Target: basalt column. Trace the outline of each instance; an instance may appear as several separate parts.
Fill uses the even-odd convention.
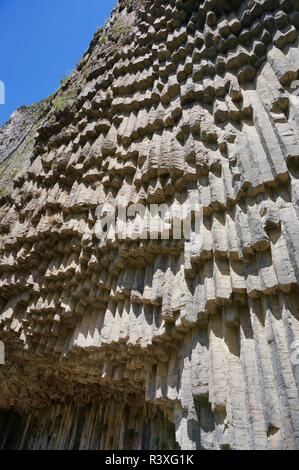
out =
[[[1,187],[0,228],[0,340],[5,344],[5,364],[0,366],[0,448],[37,449],[299,449],[299,91],[299,0],[120,0],[107,23],[95,35],[83,59],[55,95],[48,99],[10,153],[4,148],[15,121],[0,132],[1,153],[0,182],[11,162],[17,160],[23,168],[15,177],[11,191]],[[114,208],[125,201],[127,206],[161,204],[171,206],[195,200],[203,210],[201,243],[197,243],[196,229],[184,238],[97,237],[98,207],[108,202]]]

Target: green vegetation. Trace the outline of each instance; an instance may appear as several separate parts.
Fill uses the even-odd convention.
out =
[[[0,197],[5,196],[12,188],[12,182],[17,176],[21,176],[25,174],[29,159],[29,156],[27,146],[31,142],[27,143],[27,138],[26,141],[6,160],[0,165]]]
[[[56,111],[63,111],[68,105],[71,101],[75,99],[79,92],[80,87],[79,84],[73,84],[73,86],[69,86],[65,91],[62,91],[58,92],[58,94],[54,99],[52,103]]]
[[[126,36],[130,33],[131,29],[131,28],[130,24],[129,24],[122,19],[120,17],[115,23],[112,29],[112,34],[118,37],[125,36]]]
[[[69,82],[71,78],[70,76],[67,76],[63,78],[60,80],[60,84],[62,88],[63,87]]]
[[[136,431],[133,429],[129,429],[127,432],[128,439],[131,441],[135,438],[136,434]]]
[[[104,33],[103,32],[99,39],[98,43],[101,47],[102,46],[108,43],[109,40],[107,35]]]
[[[126,7],[129,12],[132,11],[134,3],[134,1],[132,0],[127,0],[126,5]]]
[[[144,0],[127,0],[126,7],[128,11],[129,12],[133,10],[134,8],[137,9],[141,7],[144,2]]]

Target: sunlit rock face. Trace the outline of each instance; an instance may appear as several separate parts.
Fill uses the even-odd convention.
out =
[[[47,110],[35,120],[36,131],[27,176],[14,180],[14,190],[2,200],[0,230],[0,339],[5,345],[5,365],[0,366],[0,448],[33,449],[299,449],[299,295],[299,93],[298,0],[197,0],[138,0],[121,1],[104,28],[98,31],[77,69],[47,103]],[[200,244],[194,230],[182,238],[97,237],[97,207],[107,202],[114,207],[126,200],[127,205],[175,204],[195,200],[203,210]]]

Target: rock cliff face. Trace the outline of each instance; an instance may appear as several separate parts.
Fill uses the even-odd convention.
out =
[[[43,117],[39,117],[27,177],[17,181],[1,207],[0,272],[0,338],[6,347],[6,363],[0,370],[0,448],[54,449],[299,449],[299,363],[296,349],[299,339],[299,107],[294,81],[299,78],[299,0],[135,0],[120,2],[105,27],[98,31],[77,69],[52,99]],[[95,233],[97,205],[108,202],[115,205],[125,197],[130,205],[196,200],[203,208],[203,241],[199,246],[193,233],[183,240],[98,238]]]
[[[0,200],[9,194],[13,188],[13,180],[17,179],[21,180],[25,175],[27,169],[30,165],[30,158],[34,144],[35,125],[42,117],[43,113],[46,109],[46,101],[27,107],[23,107],[14,112],[7,123],[0,129]]]

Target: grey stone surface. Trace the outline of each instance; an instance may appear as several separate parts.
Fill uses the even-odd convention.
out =
[[[0,370],[0,448],[163,449],[299,449],[299,367],[292,358],[294,340],[299,341],[298,283],[299,279],[299,138],[298,98],[290,86],[299,76],[298,20],[299,2],[294,0],[204,0],[146,0],[120,3],[103,29],[98,31],[77,69],[52,99],[44,120],[38,125],[27,178],[15,187],[1,209],[0,272],[0,340],[5,341],[7,362]],[[125,195],[131,203],[164,203],[170,205],[193,197],[204,206],[203,245],[188,240],[99,240],[94,236],[96,205],[109,201],[113,205]]]

